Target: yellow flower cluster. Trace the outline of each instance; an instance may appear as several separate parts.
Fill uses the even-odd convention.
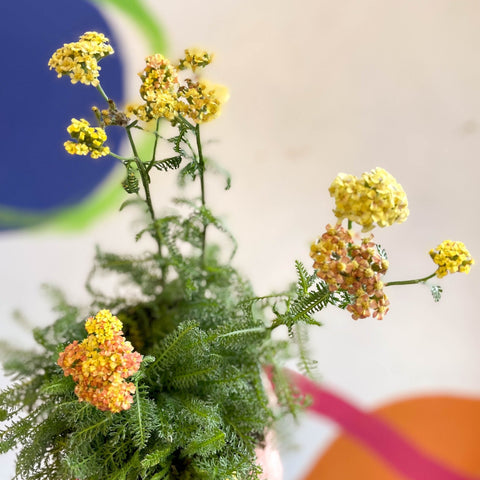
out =
[[[113,48],[109,45],[109,39],[100,33],[94,32],[87,32],[80,37],[78,42],[66,43],[53,54],[48,63],[49,69],[55,69],[59,77],[66,75],[69,76],[73,84],[80,82],[87,85],[99,86],[99,82],[98,78],[101,67],[98,65],[98,61],[114,52]]]
[[[156,118],[165,118],[172,121],[176,115],[176,86],[178,83],[178,72],[176,67],[171,64],[171,62],[160,54],[155,54],[146,58],[146,68],[138,74],[143,82],[140,88],[140,94],[145,103],[137,107],[131,107],[131,111],[142,120],[147,122]]]
[[[462,242],[457,241],[445,240],[434,249],[431,249],[429,253],[435,264],[437,264],[438,268],[435,273],[438,278],[442,278],[449,273],[454,273],[459,272],[468,274],[472,265],[475,263],[470,253]]]
[[[334,180],[329,189],[330,195],[335,198],[336,207],[334,211],[335,216],[341,220],[345,218],[362,226],[364,231],[368,231],[374,228],[375,224],[381,227],[389,226],[396,222],[401,223],[405,221],[409,214],[407,197],[402,187],[391,174],[381,168],[376,168],[370,172],[366,172],[359,178],[349,174],[340,173]]]
[[[172,65],[170,61],[160,54],[156,54],[146,58],[146,67],[139,75],[142,81],[140,89],[140,94],[145,103],[141,105],[128,107],[130,111],[143,121],[148,121],[159,118],[164,118],[170,121],[174,121],[179,114],[196,123],[204,123],[217,117],[220,113],[221,107],[228,99],[228,92],[225,87],[211,84],[202,79],[185,78],[181,83],[178,76],[178,71],[189,68],[193,72],[199,68],[208,65],[211,61],[212,55],[206,52],[197,50],[185,50],[186,57],[180,61],[178,65]]]
[[[107,139],[107,136],[104,129],[97,127],[91,127],[88,121],[84,119],[78,120],[73,118],[67,130],[70,135],[75,141],[66,141],[64,144],[66,151],[71,154],[84,155],[89,155],[93,158],[97,158],[108,155],[110,152],[109,146],[103,146]]]
[[[212,62],[213,58],[213,54],[201,49],[195,48],[185,49],[185,58],[181,59],[178,66],[179,70],[189,69],[195,72],[197,68],[204,68]]]
[[[204,80],[197,82],[188,81],[186,86],[180,87],[178,93],[179,102],[177,104],[178,112],[197,123],[204,123],[215,118],[220,114],[220,110],[222,106],[228,99],[228,90],[224,87],[220,85],[214,85]]]
[[[86,401],[103,411],[110,411],[114,413],[129,409],[133,401],[132,396],[135,392],[135,385],[124,380],[138,371],[142,358],[138,352],[134,352],[132,344],[124,339],[122,332],[122,323],[107,310],[101,310],[96,316],[88,319],[85,326],[89,335],[80,343],[76,341],[69,345],[61,352],[57,363],[64,371],[65,376],[71,375],[76,384],[75,392],[80,401]]]
[[[310,255],[314,261],[313,266],[316,270],[316,275],[327,283],[331,292],[342,290],[351,295],[354,300],[346,309],[352,313],[352,319],[365,318],[371,315],[381,320],[388,310],[389,301],[383,290],[384,285],[380,278],[388,270],[388,261],[380,256],[371,235],[362,239],[360,244],[356,244],[350,232],[338,224],[334,226],[327,225],[326,232],[311,245]]]

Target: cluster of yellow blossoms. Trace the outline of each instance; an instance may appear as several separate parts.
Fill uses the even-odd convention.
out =
[[[122,333],[122,323],[107,310],[102,310],[94,317],[90,317],[87,321],[85,327],[89,335],[80,343],[76,341],[66,347],[60,355],[57,363],[64,371],[65,376],[71,375],[76,384],[75,392],[80,401],[86,401],[103,411],[110,411],[114,413],[129,409],[133,401],[132,396],[135,392],[135,385],[124,380],[138,371],[142,358],[140,354],[133,351],[133,347],[130,342],[126,341]]]
[[[374,228],[375,224],[381,227],[389,226],[396,222],[401,223],[407,219],[409,213],[407,197],[403,189],[393,176],[380,167],[369,172],[363,173],[359,179],[353,175],[341,173],[335,179],[329,189],[330,195],[335,198],[336,207],[333,214],[340,220],[347,219],[362,226],[364,231],[368,231]]]
[[[310,254],[314,261],[314,266],[317,276],[326,282],[331,292],[342,290],[354,297],[354,301],[346,309],[352,313],[352,319],[365,318],[371,315],[379,319],[383,318],[388,309],[389,301],[383,290],[383,283],[379,276],[385,274],[388,268],[388,261],[380,256],[375,243],[371,242],[373,235],[363,238],[359,244],[355,242],[351,232],[345,229],[340,224],[334,226],[327,225],[325,233],[312,244]]]
[[[445,240],[434,249],[430,250],[430,254],[435,264],[439,265],[436,271],[437,278],[441,278],[450,273],[454,273],[459,272],[468,274],[472,265],[475,263],[470,253],[462,242],[457,241]]]
[[[145,103],[137,106],[132,106],[128,109],[140,119],[147,122],[153,119],[164,118],[173,122],[177,116],[181,115],[196,123],[204,123],[217,117],[220,113],[221,107],[228,99],[228,91],[224,86],[211,84],[203,79],[193,78],[185,78],[181,83],[178,74],[179,70],[189,69],[193,72],[208,65],[212,59],[212,55],[207,52],[195,49],[186,50],[184,58],[174,65],[167,59],[160,54],[152,55],[146,58],[146,67],[139,75],[142,81],[140,89],[140,94]]]
[[[67,130],[70,135],[75,141],[68,141],[64,142],[64,146],[67,152],[71,154],[82,155],[89,155],[93,158],[98,158],[109,154],[110,150],[108,146],[103,146],[107,139],[107,136],[103,128],[97,127],[91,127],[88,121],[84,119],[78,120],[73,118]]]
[[[179,70],[189,69],[195,72],[199,68],[204,68],[212,62],[213,58],[213,54],[197,48],[191,48],[185,50],[185,58],[180,60],[178,66]]]
[[[80,82],[87,85],[99,86],[99,82],[98,78],[101,67],[98,65],[98,61],[114,52],[113,48],[109,45],[109,39],[100,33],[94,32],[87,32],[80,37],[79,41],[65,44],[53,54],[48,63],[49,69],[55,69],[59,77],[66,75],[69,76],[73,84]]]

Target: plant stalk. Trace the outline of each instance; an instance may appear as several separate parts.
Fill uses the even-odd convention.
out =
[[[432,274],[422,278],[418,279],[407,280],[401,281],[394,281],[385,283],[384,286],[401,285],[408,285],[422,283],[436,276],[436,272],[432,273]]]
[[[142,184],[145,194],[145,200],[153,225],[153,230],[152,235],[156,243],[157,243],[159,259],[163,259],[162,250],[162,242],[158,230],[157,223],[156,225],[157,220],[152,202],[149,184],[150,184],[150,178],[144,164],[140,158],[131,132],[131,127],[127,125],[126,129],[129,141],[134,155],[134,159],[139,171]],[[162,277],[162,285],[165,285],[165,274],[164,267],[161,265]]]
[[[205,183],[204,179],[205,167],[205,163],[203,155],[201,142],[200,131],[200,125],[196,123],[195,129],[195,133],[197,148],[198,158],[200,167],[199,170],[200,181],[201,191],[201,204],[204,209],[206,205],[205,192]],[[202,264],[205,265],[206,239],[207,223],[204,222],[201,240],[201,250],[202,250],[201,254]]]

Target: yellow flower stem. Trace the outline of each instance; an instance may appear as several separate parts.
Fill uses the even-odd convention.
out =
[[[202,207],[206,207],[205,190],[204,176],[205,168],[205,162],[203,157],[201,141],[200,132],[200,125],[196,123],[195,130],[195,135],[196,139],[198,156],[199,164],[199,171],[201,190],[201,201]],[[203,266],[205,263],[206,237],[207,224],[204,223],[202,234],[202,252],[201,256]]]
[[[400,281],[394,281],[385,283],[384,286],[401,285],[407,285],[414,284],[423,283],[437,275],[435,271],[434,273],[423,278],[417,279],[408,280]]]

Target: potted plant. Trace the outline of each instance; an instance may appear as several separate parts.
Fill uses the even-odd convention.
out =
[[[87,120],[73,118],[67,130],[71,138],[63,144],[69,153],[97,158],[112,154],[125,168],[124,190],[128,196],[119,209],[141,207],[147,220],[135,238],[150,237],[153,249],[138,256],[113,254],[98,250],[87,286],[93,302],[85,309],[70,305],[55,289],[57,320],[50,326],[33,330],[39,349],[33,352],[12,349],[3,367],[15,380],[0,396],[1,415],[6,423],[0,435],[0,452],[18,448],[15,479],[139,480],[183,479],[234,480],[268,478],[278,480],[281,472],[258,464],[270,433],[279,417],[299,411],[310,401],[292,385],[284,369],[284,359],[296,354],[301,370],[309,376],[312,364],[305,348],[304,326],[320,325],[313,315],[329,305],[348,310],[354,319],[371,316],[382,319],[389,304],[384,288],[395,284],[420,283],[458,271],[467,273],[474,261],[462,242],[444,242],[430,252],[436,265],[434,273],[420,279],[385,283],[382,279],[389,265],[384,251],[368,232],[375,226],[384,227],[408,218],[408,204],[404,190],[389,173],[379,167],[358,177],[341,174],[331,183],[330,194],[335,200],[335,222],[311,245],[312,269],[295,262],[297,281],[283,292],[258,296],[232,262],[236,247],[234,237],[208,206],[204,176],[210,171],[222,172],[228,189],[231,181],[221,168],[205,157],[201,134],[201,124],[217,118],[228,96],[226,89],[202,78],[203,69],[213,60],[210,52],[190,48],[178,62],[171,62],[159,53],[148,57],[140,78],[140,103],[121,109],[101,87],[99,61],[114,52],[107,38],[99,32],[86,32],[78,41],[66,44],[54,53],[48,65],[62,77],[97,88],[105,105],[92,108],[98,125],[93,127]],[[196,194],[174,199],[174,210],[161,214],[150,187],[152,175],[177,173],[180,185],[193,184]],[[109,150],[107,131],[112,128],[124,128],[131,150],[127,157]],[[113,274],[125,288],[109,295],[101,287],[104,273]],[[150,135],[150,151],[139,150],[139,135]],[[224,236],[217,244],[212,239],[213,230]],[[171,149],[168,155],[160,157],[160,145]],[[280,339],[272,333],[283,329],[288,335]],[[354,233],[353,224],[360,225],[362,232]],[[438,298],[441,289],[433,285],[433,292]],[[279,463],[271,449],[268,457]]]

